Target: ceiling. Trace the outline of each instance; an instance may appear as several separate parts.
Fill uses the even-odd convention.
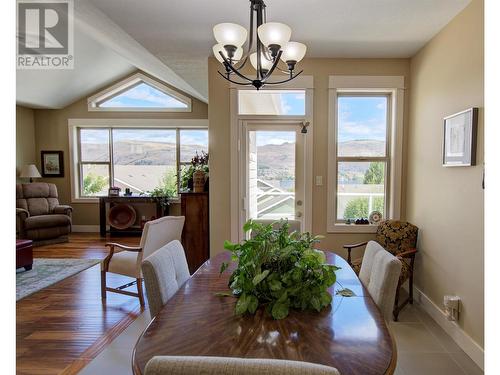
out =
[[[411,57],[471,1],[469,0],[313,0],[300,1],[280,0],[267,0],[267,20],[286,23],[293,28],[292,39],[308,45],[307,57],[349,57],[370,58]],[[236,22],[248,28],[249,0],[150,0],[146,2],[133,0],[89,0],[98,8],[152,53],[161,59],[195,88],[206,94],[207,86],[206,57],[212,54],[211,48],[215,43],[212,33],[213,26],[220,22]]]
[[[92,93],[137,69],[111,50],[96,42],[86,34],[75,29],[74,69],[69,70],[18,70],[16,80],[17,91],[16,93],[17,103],[34,108],[62,108],[84,96]]]
[[[208,97],[208,84],[207,57],[212,54],[211,48],[215,42],[212,35],[212,27],[219,22],[236,22],[248,28],[249,0],[242,0],[79,0],[74,7],[87,7],[87,19],[92,22],[97,17],[102,22],[94,24],[94,29],[101,29],[96,35],[88,36],[88,28],[75,32],[75,69],[72,73],[67,71],[18,71],[18,102],[34,106],[59,108],[95,90],[134,69],[151,67],[150,73],[161,79],[172,78],[171,84],[203,100]],[[309,0],[302,1],[277,0],[267,0],[267,20],[287,23],[293,29],[292,39],[308,45],[307,57],[404,58],[412,56],[470,2],[470,0]],[[127,43],[117,47],[112,44],[122,34]],[[144,67],[137,59],[145,55],[150,55]],[[108,35],[108,44],[98,45]]]

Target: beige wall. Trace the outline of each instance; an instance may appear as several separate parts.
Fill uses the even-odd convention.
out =
[[[33,109],[21,106],[16,106],[16,177],[19,182],[21,180],[18,178],[21,168],[26,164],[36,164],[37,159],[35,141],[35,130],[34,113]],[[25,180],[20,182],[27,182]]]
[[[62,150],[64,153],[65,178],[46,178],[41,180],[54,183],[57,185],[61,203],[70,204],[71,200],[70,169],[68,131],[68,119],[75,118],[134,118],[155,119],[159,118],[172,119],[206,119],[208,115],[207,104],[192,97],[192,112],[174,112],[170,113],[162,112],[135,113],[129,112],[89,112],[87,105],[87,96],[62,109],[52,110],[35,110],[36,142],[36,155],[39,166],[40,164],[40,150]],[[98,203],[71,203],[74,209],[73,214],[73,223],[76,225],[97,225],[99,221]]]
[[[371,239],[374,235],[366,234],[326,234],[327,212],[327,160],[328,145],[327,141],[328,129],[328,83],[330,75],[401,75],[405,77],[406,86],[409,87],[409,80],[410,68],[409,59],[306,59],[301,64],[305,75],[314,75],[314,135],[313,176],[322,175],[324,186],[313,186],[313,233],[326,236],[321,243],[322,248],[332,250],[344,254],[342,244]],[[211,170],[210,187],[212,192],[210,205],[211,245],[211,253],[214,254],[221,251],[225,239],[230,239],[230,190],[231,180],[237,177],[230,177],[230,123],[229,90],[226,81],[216,73],[221,66],[215,59],[209,58],[209,108],[210,166]],[[405,95],[405,108],[408,108],[408,96]],[[407,124],[407,111],[405,111],[405,129]]]
[[[459,324],[479,345],[483,346],[484,334],[483,262],[484,258],[483,227],[483,191],[481,186],[483,166],[483,139],[484,135],[483,120],[483,1],[474,0],[411,60],[411,77],[412,87],[410,105],[410,127],[408,149],[407,207],[406,212],[407,219],[420,227],[419,244],[420,253],[417,257],[416,284],[438,306],[442,306],[443,294],[456,294],[463,298]],[[443,117],[470,107],[479,107],[479,119],[477,149],[477,166],[469,167],[445,168],[441,166],[443,131]]]

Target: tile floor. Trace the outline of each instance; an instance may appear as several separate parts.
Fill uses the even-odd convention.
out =
[[[398,350],[398,362],[395,375],[478,375],[484,373],[455,343],[434,321],[431,317],[417,307],[408,305],[401,313],[399,322],[391,322],[390,326],[394,334]],[[89,364],[79,373],[85,375],[107,375],[112,374],[131,375],[131,353],[138,337],[145,328],[149,321],[149,314],[147,310]]]

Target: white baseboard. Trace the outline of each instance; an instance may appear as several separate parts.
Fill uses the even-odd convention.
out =
[[[72,232],[76,232],[79,233],[83,232],[94,233],[98,233],[100,230],[99,225],[72,225]]]
[[[423,310],[429,314],[436,322],[456,343],[483,371],[484,369],[484,349],[471,338],[456,322],[450,321],[446,318],[444,311],[439,308],[433,301],[418,288],[414,287],[414,301],[421,306]]]

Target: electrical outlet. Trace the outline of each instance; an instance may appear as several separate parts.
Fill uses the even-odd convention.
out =
[[[322,176],[316,176],[316,186],[323,186],[323,180]]]

